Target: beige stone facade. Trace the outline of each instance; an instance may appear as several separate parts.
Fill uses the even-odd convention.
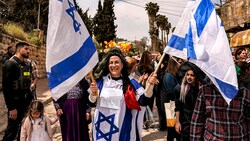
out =
[[[235,32],[243,30],[241,29],[250,28],[247,26],[250,26],[250,0],[227,0],[226,3],[221,6],[221,18],[223,22],[225,29],[228,32]]]

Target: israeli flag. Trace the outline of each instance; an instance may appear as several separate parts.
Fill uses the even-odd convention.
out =
[[[173,56],[176,56],[183,59],[186,59],[195,64],[203,70],[219,90],[224,98],[228,103],[237,95],[238,89],[237,77],[235,67],[231,53],[227,37],[224,28],[220,19],[215,10],[213,3],[209,0],[198,0],[194,1],[188,1],[187,5],[166,48],[165,48],[164,52]]]
[[[52,95],[53,99],[56,100],[62,96],[80,81],[87,74],[91,71],[98,61],[98,55],[96,49],[90,36],[80,16],[77,11],[73,0],[49,0],[49,17],[47,37],[46,63],[46,68],[49,85]]]

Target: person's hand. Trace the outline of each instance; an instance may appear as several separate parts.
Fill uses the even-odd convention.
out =
[[[147,80],[148,77],[148,73],[144,74],[143,75],[143,80]]]
[[[95,82],[93,82],[90,84],[90,88],[92,95],[93,96],[97,96],[98,94],[98,88]]]
[[[159,82],[157,78],[157,73],[156,75],[153,71],[153,74],[152,72],[148,78],[148,83],[152,85],[158,84]]]
[[[16,109],[9,111],[9,118],[15,120],[16,120],[17,116],[17,114],[18,114]]]
[[[33,83],[32,83],[30,87],[30,88],[31,93],[34,89],[35,90],[36,85]]]
[[[90,113],[87,112],[86,115],[86,120],[89,121],[90,119]]]
[[[175,125],[175,128],[176,132],[180,134],[181,132],[181,126],[180,122],[177,121]]]
[[[56,113],[59,118],[63,113],[62,109],[57,109]]]

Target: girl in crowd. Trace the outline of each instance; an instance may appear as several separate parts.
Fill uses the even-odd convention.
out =
[[[53,137],[51,126],[53,124],[58,120],[57,118],[53,120],[49,119],[44,113],[44,107],[43,103],[37,100],[36,100],[32,102],[29,108],[28,115],[24,120],[24,122],[21,129],[20,141],[52,141],[52,135]]]
[[[182,80],[179,99],[175,102],[176,106],[176,110],[175,108],[176,114],[176,123],[175,128],[177,132],[181,134],[181,141],[189,141],[190,139],[190,125],[193,112],[196,100],[198,95],[199,89],[199,82],[203,82],[204,74],[198,67],[193,64],[189,62],[182,65],[186,65],[186,70],[184,78]]]
[[[93,141],[100,140],[111,140],[118,141],[137,140],[141,140],[142,128],[144,112],[145,112],[145,107],[148,103],[149,98],[152,96],[153,86],[146,93],[143,87],[133,78],[129,76],[126,61],[119,48],[112,48],[108,53],[106,59],[103,70],[99,77],[96,79],[96,83],[94,82],[91,83],[89,93],[90,91],[89,101],[96,104],[96,108],[94,116],[93,127]],[[147,85],[151,84],[152,85],[157,84],[158,80],[156,78],[157,74],[151,74],[148,79]]]
[[[141,59],[138,66],[138,70],[142,77],[143,74],[144,76],[144,78],[142,82],[141,83],[144,88],[147,80],[147,77],[154,71],[154,67],[153,60],[151,53],[148,51],[144,51],[142,54]],[[150,107],[152,107],[151,104]]]

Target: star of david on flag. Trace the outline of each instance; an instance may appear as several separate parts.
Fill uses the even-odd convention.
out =
[[[49,85],[52,95],[53,99],[57,100],[78,83],[87,74],[91,71],[98,61],[98,55],[95,47],[91,37],[88,32],[74,4],[73,0],[49,0],[49,17],[47,34],[46,63],[46,68]]]
[[[114,123],[115,114],[111,115],[106,117],[105,115],[100,112],[99,111],[98,118],[98,119],[95,125],[96,129],[96,139],[98,140],[103,138],[104,139],[107,141],[111,141],[112,139],[112,135],[119,132],[119,129]],[[101,131],[100,128],[101,124],[105,124],[108,123],[108,124],[104,126],[106,127],[110,126],[109,131],[106,133],[103,132],[105,131]]]
[[[167,46],[164,50],[165,53],[184,59],[188,60],[196,65],[203,70],[213,83],[217,87],[228,104],[238,93],[238,88],[237,77],[235,67],[231,53],[230,48],[226,34],[222,23],[220,19],[215,10],[213,3],[209,0],[198,0],[194,1],[188,1],[187,5],[185,9]]]

